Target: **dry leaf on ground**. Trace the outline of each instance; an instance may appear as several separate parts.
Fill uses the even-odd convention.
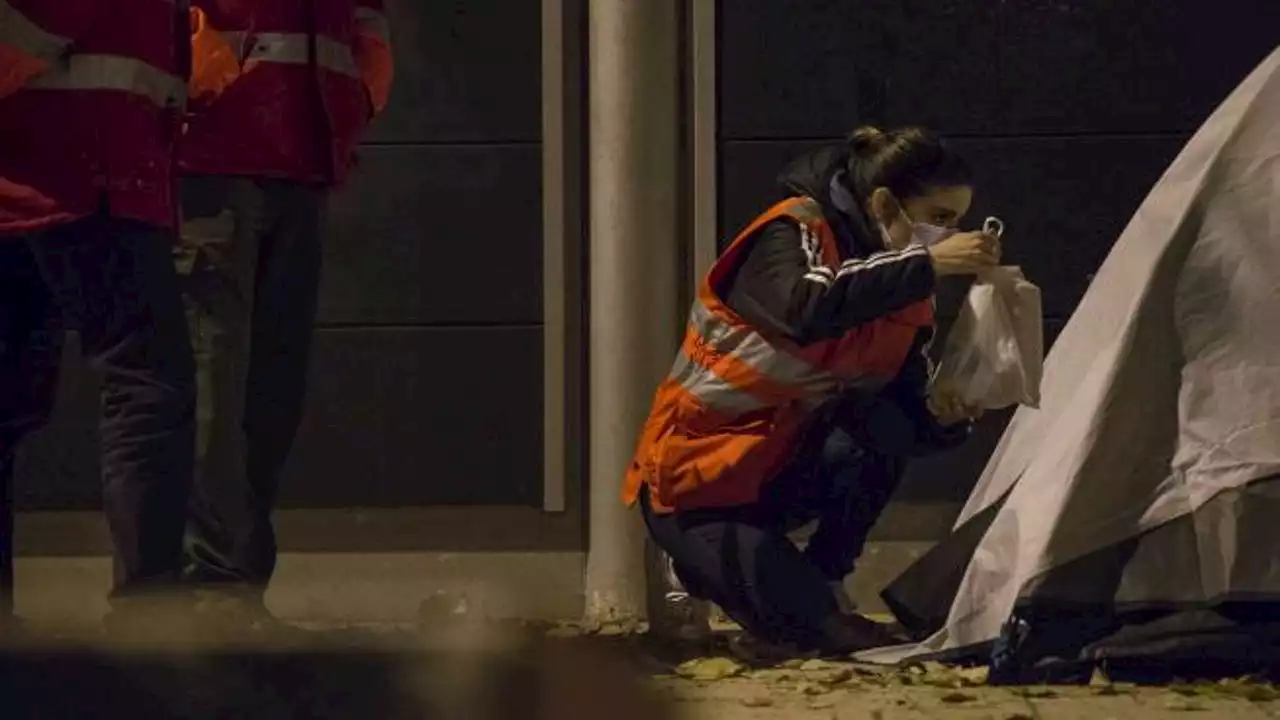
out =
[[[680,676],[695,680],[718,680],[738,676],[745,670],[744,666],[731,658],[723,657],[711,657],[709,658],[699,658],[687,661],[678,666],[675,671]]]
[[[1192,712],[1203,711],[1207,709],[1203,704],[1193,699],[1185,697],[1175,697],[1167,700],[1165,704],[1166,708],[1173,711]]]

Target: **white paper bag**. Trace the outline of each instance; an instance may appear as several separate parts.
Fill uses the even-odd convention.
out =
[[[968,406],[985,410],[1001,409],[1017,404],[1038,408],[1043,364],[1043,341],[1041,295],[1039,288],[1025,279],[1019,267],[1001,266],[982,273],[970,290],[956,322],[946,340],[944,351],[933,380],[935,387],[953,393]]]

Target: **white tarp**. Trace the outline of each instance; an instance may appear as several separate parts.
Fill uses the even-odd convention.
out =
[[[1272,53],[1206,121],[1151,191],[1115,245],[1045,363],[1041,409],[1019,408],[957,521],[956,528],[1007,496],[968,564],[944,628],[920,644],[869,651],[861,659],[889,662],[995,640],[1018,599],[1034,595],[1037,580],[1064,564],[1190,513],[1220,492],[1280,473],[1280,52]],[[1280,557],[1280,532],[1266,538],[1241,538],[1219,526],[1197,538],[1199,567],[1126,567],[1125,584],[1193,601],[1214,598],[1227,590],[1280,589],[1280,568],[1276,562],[1238,563],[1237,553],[1264,552]]]

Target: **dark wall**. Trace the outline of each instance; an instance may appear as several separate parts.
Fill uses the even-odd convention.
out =
[[[542,488],[540,45],[540,3],[497,0],[388,0],[398,67],[391,105],[369,133],[355,178],[333,200],[307,413],[282,492],[285,506],[414,505],[437,503],[540,504]],[[99,503],[94,430],[95,384],[78,361],[65,376],[60,410],[53,426],[28,445],[17,487],[23,507],[96,507]]]
[[[1273,0],[1124,0],[1018,0],[1011,2],[975,2],[968,0],[818,0],[720,0],[720,50],[721,236],[730,236],[775,196],[773,177],[789,158],[841,136],[859,123],[929,125],[954,137],[976,167],[978,192],[970,221],[996,213],[1007,222],[1006,261],[1020,265],[1043,290],[1048,340],[1055,336],[1085,291],[1090,277],[1152,184],[1207,115],[1280,40],[1280,4]],[[1008,417],[989,418],[968,448],[915,465],[903,495],[914,500],[962,499],[980,472]],[[964,287],[948,287],[942,309],[952,314]]]

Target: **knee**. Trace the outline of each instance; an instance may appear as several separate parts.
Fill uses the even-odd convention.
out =
[[[846,428],[836,427],[825,438],[820,451],[820,461],[826,468],[834,468],[847,466],[858,461],[866,452],[862,445]]]
[[[101,397],[104,412],[109,418],[121,411],[134,410],[143,410],[149,415],[160,419],[178,421],[194,418],[196,403],[196,384],[193,360],[188,352],[182,357],[175,357],[146,372],[132,372],[126,373],[107,369],[103,374]]]

